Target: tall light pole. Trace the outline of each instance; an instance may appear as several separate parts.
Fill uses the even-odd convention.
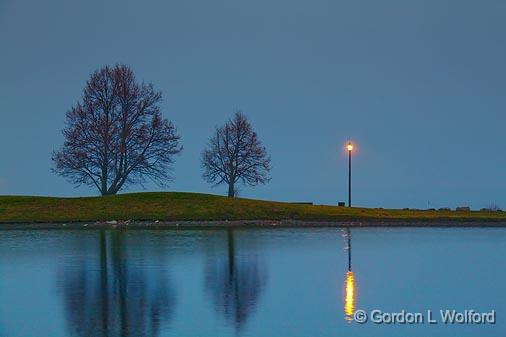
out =
[[[348,207],[351,207],[351,164],[353,147],[353,143],[351,141],[348,141],[347,145],[346,143],[346,149],[348,152],[349,162],[348,183]]]

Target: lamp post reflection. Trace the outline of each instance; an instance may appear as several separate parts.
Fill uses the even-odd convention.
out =
[[[346,278],[345,299],[345,303],[344,307],[345,317],[346,320],[351,322],[353,320],[353,316],[355,307],[355,291],[354,276],[352,271],[348,271],[346,274]]]
[[[346,228],[346,232],[344,234],[347,242],[346,249],[348,253],[348,269],[346,273],[345,286],[344,304],[344,308],[345,320],[349,322],[353,321],[353,317],[355,306],[355,299],[356,295],[355,280],[354,275],[352,270],[351,255],[352,251],[351,250],[351,233],[350,228]]]

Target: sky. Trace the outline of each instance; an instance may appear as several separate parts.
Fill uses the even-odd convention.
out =
[[[211,188],[201,177],[200,156],[214,127],[223,123],[239,108],[247,115],[272,158],[271,182],[267,185],[240,189],[241,197],[287,201],[309,201],[319,204],[334,204],[347,199],[347,158],[343,144],[350,138],[358,145],[353,158],[353,202],[356,206],[411,208],[470,206],[474,208],[486,207],[493,203],[506,208],[506,19],[506,2],[502,0],[428,0],[424,1],[388,0],[343,1],[339,0],[145,0],[141,1],[125,0],[0,0],[0,195],[96,196],[98,191],[86,186],[76,188],[51,172],[51,153],[63,144],[64,113],[81,98],[83,88],[90,74],[100,66],[121,63],[131,66],[139,80],[150,82],[163,93],[162,112],[178,128],[184,149],[174,165],[174,179],[168,190],[226,194],[226,186]],[[124,192],[143,191],[143,187],[135,186]],[[145,190],[162,190],[149,183]]]

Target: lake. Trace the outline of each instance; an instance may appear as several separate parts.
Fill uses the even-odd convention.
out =
[[[460,336],[504,336],[506,327],[506,228],[327,228],[321,229],[151,230],[0,230],[0,337],[35,336],[178,336],[277,336]],[[495,324],[443,324],[439,310],[495,312]],[[424,322],[416,324],[399,323],[387,324],[389,313],[403,313],[422,313]],[[370,319],[361,325],[353,320],[353,313],[360,308]],[[429,309],[438,323],[430,324],[426,321]],[[380,315],[382,322],[371,322],[373,312]]]

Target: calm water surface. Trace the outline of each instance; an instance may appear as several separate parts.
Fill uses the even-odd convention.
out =
[[[180,231],[77,231],[0,231],[0,336],[110,336],[277,336],[503,336],[506,332],[506,229],[296,229]],[[359,324],[350,321],[350,315],[355,309],[421,312],[432,310],[438,315],[440,309],[496,311],[496,325],[398,325]]]

